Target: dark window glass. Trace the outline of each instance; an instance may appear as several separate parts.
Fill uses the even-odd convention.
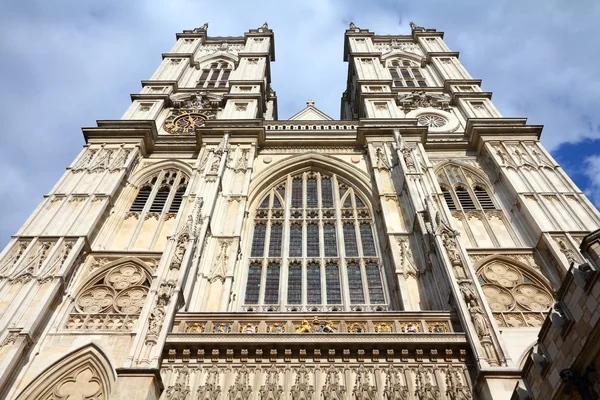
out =
[[[245,297],[245,304],[257,304],[259,300],[260,286],[261,277],[262,271],[262,267],[260,263],[251,263],[249,268],[247,282]]]
[[[317,257],[320,255],[319,236],[319,228],[317,224],[313,223],[309,223],[307,226],[307,257]]]
[[[255,225],[254,232],[251,254],[252,257],[262,257],[264,254],[265,239],[266,227],[264,223],[259,223]]]
[[[307,304],[321,304],[321,287],[320,266],[317,262],[312,262],[307,265]]]
[[[301,264],[297,262],[294,262],[289,264],[288,279],[288,298],[287,302],[290,304],[301,304],[302,300],[302,269]]]
[[[259,207],[259,208],[264,209],[268,209],[269,207],[269,201],[270,197],[271,196],[267,195],[262,202]]]
[[[341,304],[341,297],[340,282],[339,269],[337,264],[333,263],[328,263],[325,268],[326,274],[326,279],[327,301],[328,304]]]
[[[353,223],[349,222],[344,224],[343,228],[345,251],[346,256],[351,257],[358,257],[358,249],[355,231],[355,227]]]
[[[422,78],[422,74],[421,74],[420,70],[415,68],[416,69],[412,69],[412,74],[413,74],[415,78]]]
[[[135,212],[139,212],[143,211],[143,209],[151,193],[152,189],[151,187],[147,186],[141,188],[138,193],[130,209],[130,211]]]
[[[282,233],[282,224],[272,224],[271,227],[270,237],[269,250],[269,257],[281,257]]]
[[[467,191],[463,188],[457,188],[456,190],[456,194],[460,204],[463,210],[472,210],[476,209],[472,199]]]
[[[280,267],[278,263],[272,262],[267,265],[267,273],[265,287],[264,304],[274,304],[278,303],[279,287]]]
[[[350,263],[347,268],[348,278],[348,285],[351,304],[364,304],[364,297],[362,280],[360,268],[358,264],[354,263]]]
[[[412,81],[407,81],[406,84],[407,87],[416,87],[415,83]]]
[[[302,224],[292,224],[290,227],[290,233],[289,256],[291,257],[302,257]]]
[[[393,79],[398,79],[400,78],[398,73],[396,69],[390,69],[390,72]]]
[[[281,209],[282,207],[281,203],[279,199],[275,194],[273,197],[273,208],[276,209]]]
[[[322,203],[322,207],[327,208],[332,208],[333,206],[333,202],[332,183],[330,179],[322,179],[321,181]]]
[[[307,203],[307,208],[317,208],[318,206],[317,187],[317,182],[316,178],[312,177],[311,177],[307,179],[307,198],[306,205]]]
[[[335,224],[331,223],[327,223],[323,225],[324,244],[325,256],[328,257],[335,257],[338,255],[337,250],[337,244]]]
[[[444,189],[443,191],[443,195],[449,209],[452,210],[456,210],[456,206],[452,197],[451,193],[447,190]]]
[[[300,178],[294,178],[292,182],[292,199],[291,203],[292,208],[301,208],[303,207],[302,200],[302,179]]]
[[[351,195],[348,195],[344,201],[343,206],[343,208],[352,208],[352,206]]]
[[[199,80],[199,84],[203,84],[206,80],[210,72],[210,70],[205,69],[204,71],[203,69],[201,76]]]
[[[360,230],[363,252],[363,256],[375,256],[376,254],[374,241],[370,224],[368,223],[360,223]]]
[[[495,207],[487,191],[484,189],[477,187],[476,187],[474,191],[476,197],[480,204],[482,209],[495,209]]]
[[[149,211],[151,212],[155,212],[160,213],[163,209],[170,192],[170,187],[163,187],[158,190]]]
[[[355,196],[355,201],[357,209],[358,208],[364,208],[366,207],[364,203],[360,197],[359,196]]]
[[[383,291],[382,283],[379,269],[378,265],[374,263],[366,263],[365,268],[367,279],[368,287],[370,299],[371,304],[381,304],[385,302]]]
[[[402,77],[406,79],[410,79],[412,78],[408,70],[408,69],[403,68],[401,69]]]
[[[185,193],[186,187],[180,187],[176,192],[169,209],[169,213],[173,213],[176,214],[180,208],[182,201],[184,193]]]

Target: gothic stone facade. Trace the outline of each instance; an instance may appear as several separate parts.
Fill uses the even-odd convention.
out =
[[[502,117],[476,79],[472,78],[444,42],[442,33],[412,24],[412,35],[380,36],[351,24],[344,37],[344,59],[349,65],[348,85],[342,97],[340,121],[323,114],[312,102],[288,120],[277,120],[277,96],[271,87],[270,63],[275,61],[273,33],[266,24],[239,37],[207,37],[207,25],[178,34],[176,43],[119,120],[100,120],[96,127],[82,128],[87,145],[0,255],[0,397],[10,399],[450,399],[508,399],[520,378],[523,365],[570,264],[584,261],[577,249],[584,236],[600,224],[598,212],[540,144],[541,126],[528,125],[525,119]]]

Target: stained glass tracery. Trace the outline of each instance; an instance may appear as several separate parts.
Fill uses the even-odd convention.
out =
[[[258,204],[250,247],[251,262],[249,267],[244,300],[247,305],[263,305],[270,310],[284,310],[286,306],[288,311],[307,310],[318,310],[322,307],[331,305],[329,309],[369,310],[367,303],[381,305],[386,303],[383,275],[378,257],[377,242],[368,205],[352,187],[340,181],[338,176],[309,171],[287,177],[267,193]]]

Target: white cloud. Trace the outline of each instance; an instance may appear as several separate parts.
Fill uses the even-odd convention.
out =
[[[586,158],[583,163],[584,167],[583,173],[586,175],[590,182],[590,185],[585,189],[585,193],[594,204],[600,204],[600,155],[596,156],[591,156]]]
[[[56,181],[84,144],[80,126],[95,126],[95,119],[118,119],[129,105],[129,94],[139,91],[139,81],[148,78],[160,62],[160,53],[168,52],[174,41],[176,32],[209,22],[209,36],[239,36],[267,20],[275,33],[276,61],[273,65],[273,87],[278,93],[280,118],[287,118],[303,107],[306,100],[313,99],[318,107],[335,118],[339,116],[340,98],[346,86],[347,65],[343,61],[343,32],[351,21],[378,34],[409,33],[408,22],[412,19],[420,25],[446,31],[445,39],[452,49],[461,52],[461,60],[474,77],[484,79],[484,89],[494,92],[494,102],[505,116],[527,116],[531,123],[546,124],[543,141],[551,149],[564,142],[599,136],[600,81],[596,77],[600,54],[596,51],[600,33],[595,27],[600,17],[600,3],[589,0],[567,3],[558,0],[514,2],[444,1],[368,1],[314,0],[298,2],[266,1],[233,1],[221,2],[174,0],[163,2],[137,0],[93,2],[28,0],[24,2],[1,2],[0,21],[4,29],[0,39],[1,73],[4,78],[0,99],[2,145],[0,149],[4,179],[0,189],[0,247],[14,233]]]

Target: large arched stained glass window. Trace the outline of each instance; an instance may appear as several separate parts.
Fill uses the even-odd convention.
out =
[[[248,247],[250,252],[243,309],[256,311],[290,311],[349,310],[362,311],[386,309],[387,298],[379,252],[371,211],[363,197],[350,185],[334,175],[311,171],[287,176],[258,201],[259,205],[254,214],[254,225],[251,229],[252,237]]]

